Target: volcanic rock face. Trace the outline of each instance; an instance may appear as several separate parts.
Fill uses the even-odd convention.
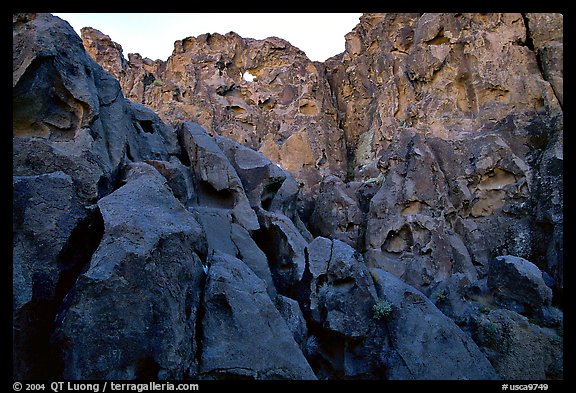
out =
[[[262,153],[290,172],[305,185],[304,191],[315,191],[324,174],[345,175],[346,161],[342,130],[337,125],[330,89],[320,64],[309,61],[303,53],[282,39],[272,37],[262,41],[243,38],[232,32],[225,35],[207,34],[176,41],[173,54],[166,62],[143,59],[138,55],[130,55],[128,62],[123,59],[121,47],[97,30],[86,28],[82,31],[84,44],[88,52],[121,82],[125,97],[151,107],[167,122],[174,124],[181,121],[196,121],[212,135],[226,136]]]
[[[13,15],[13,349],[14,379],[562,379],[563,208],[562,15],[549,14],[365,14],[346,38],[346,51],[322,63],[310,62],[301,51],[279,38],[255,40],[232,33],[189,37],[177,42],[168,61],[144,59],[136,53],[124,59],[121,46],[96,29],[83,28],[81,40],[67,23],[46,13]]]
[[[193,36],[176,42],[172,56],[165,62],[152,62],[133,54],[121,70],[116,66],[121,55],[119,44],[94,44],[109,41],[92,28],[83,31],[85,45],[94,57],[115,70],[126,96],[156,109],[166,121],[193,120],[203,125],[211,134],[226,135],[262,153],[291,172],[303,185],[303,212],[313,234],[337,238],[367,253],[367,262],[374,267],[384,267],[422,290],[460,271],[474,277],[476,266],[482,276],[490,258],[503,253],[524,257],[551,271],[558,288],[562,288],[561,213],[551,217],[549,212],[561,210],[562,114],[562,15],[551,14],[366,14],[346,37],[346,51],[322,64],[309,62],[302,53],[277,37],[261,41],[241,38],[234,34]],[[243,77],[247,71],[256,78],[248,80]],[[538,198],[544,191],[550,198]]]
[[[473,264],[482,276],[491,257],[502,254],[511,254],[525,258],[551,270],[558,286],[562,288],[562,259],[558,231],[562,231],[562,218],[542,217],[562,206],[562,177],[558,171],[553,175],[545,157],[551,151],[558,166],[562,160],[562,110],[549,75],[562,75],[561,66],[550,66],[551,72],[540,72],[543,51],[533,52],[533,46],[556,48],[551,53],[561,57],[562,16],[532,16],[534,32],[521,14],[372,14],[362,16],[360,23],[346,38],[346,53],[326,62],[328,80],[333,88],[348,150],[355,153],[353,164],[355,178],[381,184],[380,190],[370,202],[365,239],[367,262],[376,267],[384,267],[423,291],[456,272],[474,276]],[[538,188],[551,197],[541,199]],[[543,20],[550,21],[549,27],[542,29]],[[541,208],[547,199],[551,206]]]

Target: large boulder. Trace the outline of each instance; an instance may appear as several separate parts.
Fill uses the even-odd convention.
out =
[[[283,214],[264,210],[259,210],[258,215],[260,222],[261,229],[254,233],[254,239],[262,250],[266,254],[274,282],[276,288],[279,294],[294,298],[297,296],[298,288],[298,284],[303,276],[306,262],[305,249],[308,243],[291,220]]]
[[[387,346],[387,329],[374,319],[372,309],[378,299],[373,281],[361,255],[344,242],[318,237],[306,247],[307,262],[305,272],[299,286],[298,299],[309,326],[309,335],[305,347],[309,358],[320,379],[378,379],[385,378],[385,365],[382,359],[382,353]]]
[[[529,319],[511,310],[496,309],[484,314],[480,314],[472,320],[472,336],[486,355],[494,367],[500,378],[508,380],[530,380],[563,379],[563,336],[553,329],[545,328],[531,323]]]
[[[330,240],[322,237],[318,237],[306,247],[308,258],[307,269],[302,281],[309,293],[309,303],[304,303],[305,309],[313,321],[328,330],[353,338],[367,336],[370,327],[372,314],[371,309],[377,298],[372,279],[361,255],[344,242],[337,240]]]
[[[278,295],[276,299],[276,307],[284,319],[288,327],[292,333],[295,341],[297,342],[301,349],[304,349],[308,331],[307,328],[306,321],[302,312],[299,304],[296,300],[280,295]]]
[[[33,176],[13,176],[13,250],[12,267],[13,289],[12,293],[13,315],[13,343],[14,377],[19,379],[42,378],[51,378],[57,375],[56,355],[54,349],[49,343],[49,336],[56,313],[64,296],[73,284],[75,277],[86,266],[102,235],[101,219],[95,209],[84,209],[79,201],[71,177],[61,171]]]
[[[267,257],[252,238],[247,230],[242,226],[234,222],[231,214],[229,210],[207,207],[201,207],[197,206],[190,209],[202,226],[207,240],[208,254],[210,255],[216,252],[229,255],[240,259],[261,279],[266,283],[267,290],[271,298],[274,299],[276,295],[276,290],[273,280]]]
[[[230,210],[236,221],[250,231],[259,229],[258,219],[250,204],[241,181],[232,165],[213,138],[199,125],[195,123],[186,122],[182,124],[178,130],[179,137],[187,154],[190,163],[194,181],[194,187],[198,193],[198,204],[205,206]]]
[[[289,175],[289,173],[273,163],[263,155],[228,138],[222,137],[215,137],[215,140],[234,167],[243,184],[252,207],[256,209],[261,208],[269,210],[275,195]]]
[[[551,305],[552,297],[552,290],[546,284],[539,268],[529,261],[522,258],[508,255],[509,256],[499,256],[493,259],[490,265],[487,282],[488,286],[492,291],[496,303],[501,307],[529,316],[533,316],[541,318],[543,315],[543,309]]]
[[[304,238],[309,242],[313,239],[300,217],[300,205],[301,199],[300,186],[289,172],[274,163],[262,154],[226,137],[216,136],[214,139],[235,169],[242,183],[251,206],[256,212],[263,210],[283,215],[290,219]]]
[[[439,310],[423,293],[401,281],[393,275],[380,269],[371,269],[377,291],[382,307],[381,319],[388,327],[391,343],[387,356],[389,358],[387,375],[389,379],[495,379],[496,374],[491,364],[472,339]]]
[[[144,160],[146,163],[151,165],[163,175],[167,181],[167,183],[174,195],[186,208],[197,204],[197,195],[194,186],[191,170],[186,166],[176,157],[171,157],[170,161],[156,160]]]
[[[123,97],[118,81],[105,71],[85,52],[81,40],[68,23],[49,14],[15,14],[13,18],[13,175],[36,175],[60,170],[69,175],[78,189],[78,194],[82,201],[92,203],[112,191],[117,181],[119,167],[126,160],[158,159],[167,160],[169,156],[176,153],[176,136],[172,127],[162,124],[157,116],[149,109],[130,103]]]
[[[199,223],[175,198],[160,173],[148,164],[140,163],[131,166],[126,175],[126,184],[97,202],[104,224],[104,235],[90,262],[88,270],[80,276],[65,300],[65,305],[58,316],[55,339],[62,354],[64,379],[181,379],[195,374],[195,357],[197,346],[196,325],[204,272],[198,253],[206,253],[202,230]]]
[[[266,292],[266,285],[241,261],[229,255],[216,252],[211,257],[203,304],[204,316],[202,320],[202,344],[198,376],[202,379],[303,379],[310,380],[316,378],[310,366],[294,340],[293,335]]]

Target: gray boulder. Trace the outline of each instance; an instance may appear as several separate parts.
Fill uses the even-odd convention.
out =
[[[371,310],[377,298],[376,293],[372,279],[361,255],[348,245],[341,241],[318,237],[307,246],[308,261],[307,272],[303,283],[310,294],[310,303],[305,305],[311,319],[326,329],[350,338],[367,337],[370,328],[372,315]]]
[[[563,337],[556,331],[552,329],[538,326],[530,322],[528,318],[510,310],[497,309],[485,314],[480,314],[472,320],[472,336],[487,356],[500,378],[508,380],[530,380],[563,379]]]
[[[182,164],[179,160],[174,157],[172,157],[170,161],[148,160],[143,161],[151,165],[164,176],[175,197],[186,207],[197,204],[197,195],[193,183],[192,175],[188,167]]]
[[[281,295],[276,296],[276,307],[284,319],[288,327],[292,333],[295,341],[297,342],[301,349],[304,349],[308,331],[307,330],[306,321],[297,301]]]
[[[151,165],[140,163],[132,165],[126,176],[126,184],[97,203],[104,222],[104,235],[90,262],[89,269],[79,277],[72,291],[66,296],[64,308],[57,319],[58,327],[54,338],[62,352],[64,366],[63,379],[180,379],[195,374],[196,322],[203,276],[202,263],[196,252],[206,252],[201,226],[194,218],[175,198],[161,175]]]
[[[194,186],[198,193],[198,202],[201,206],[222,208],[231,210],[235,220],[241,225],[250,231],[259,229],[258,219],[250,204],[241,181],[231,163],[214,140],[202,127],[195,123],[184,122],[178,130],[179,138],[188,156],[193,174]]]
[[[276,295],[276,289],[273,280],[267,257],[250,235],[248,231],[241,226],[235,223],[232,223],[230,236],[237,250],[237,257],[243,261],[266,285],[267,291],[271,299],[275,299]]]
[[[125,162],[147,159],[168,160],[169,156],[176,153],[176,134],[170,126],[163,125],[153,112],[140,105],[130,103],[123,97],[118,81],[93,61],[85,51],[81,40],[68,23],[49,14],[13,14],[13,174],[20,176],[62,171],[72,178],[77,188],[80,200],[87,203],[93,203],[113,190],[117,181],[118,168]]]
[[[551,305],[552,295],[552,291],[545,283],[540,270],[536,265],[522,258],[508,255],[509,256],[499,256],[493,259],[490,264],[487,281],[488,287],[492,291],[496,304],[503,308],[511,310],[524,315],[540,317],[543,315],[543,309]]]
[[[255,211],[264,210],[283,215],[290,219],[307,242],[313,241],[313,237],[310,233],[301,219],[299,210],[300,200],[300,186],[289,172],[274,163],[261,153],[244,146],[234,140],[219,136],[213,138],[229,160],[241,180],[247,197],[251,206]]]
[[[239,143],[228,138],[216,136],[215,141],[230,161],[241,180],[252,208],[263,208],[268,211],[276,194],[289,174],[262,154],[242,145]]]
[[[255,241],[266,254],[274,282],[278,293],[294,298],[296,297],[299,283],[303,276],[306,262],[305,249],[308,243],[290,219],[282,214],[259,209],[258,214],[260,222],[261,230],[257,231],[254,236]]]
[[[300,350],[284,320],[268,296],[265,283],[260,279],[241,261],[229,255],[216,252],[211,257],[203,304],[205,314],[202,323],[202,343],[199,373],[200,379],[316,379],[314,373]]]
[[[274,299],[276,295],[276,288],[275,288],[267,257],[252,238],[247,230],[242,226],[233,222],[231,211],[225,209],[206,207],[192,207],[191,210],[203,229],[207,240],[208,254],[210,255],[217,252],[229,255],[240,259],[261,279],[266,283],[267,290],[271,298]]]
[[[494,379],[496,374],[491,364],[472,339],[456,326],[454,322],[443,314],[424,294],[401,281],[393,275],[380,269],[371,269],[379,298],[390,310],[381,315],[382,323],[386,324],[389,332],[390,344],[387,378],[392,379],[417,379],[421,380],[444,379]]]
[[[48,342],[51,326],[60,303],[72,284],[75,277],[89,260],[101,237],[101,228],[98,214],[83,208],[76,195],[76,191],[71,177],[60,171],[36,176],[13,176],[13,253],[12,261],[13,289],[12,293],[13,315],[13,343],[14,377],[19,379],[48,378],[53,376],[55,363],[53,349]]]
[[[318,237],[306,247],[307,260],[306,269],[300,286],[299,299],[303,312],[308,321],[309,335],[304,348],[320,379],[380,379],[385,377],[385,367],[382,354],[388,346],[386,328],[373,319],[372,309],[377,299],[373,281],[361,255],[343,241]]]
[[[134,139],[133,145],[139,147],[137,152],[144,155],[141,157],[134,157],[135,160],[153,159],[158,160],[168,160],[169,156],[173,156],[179,154],[179,150],[177,135],[174,129],[170,126],[162,122],[158,115],[149,108],[141,104],[126,100],[126,102],[132,116],[132,124],[137,133]]]

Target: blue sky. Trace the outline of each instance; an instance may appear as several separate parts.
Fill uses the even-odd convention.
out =
[[[150,13],[146,14],[130,13],[52,13],[69,22],[78,33],[82,27],[90,26],[110,36],[112,40],[122,45],[125,58],[130,53],[139,53],[146,58],[166,60],[172,52],[174,41],[190,36],[196,36],[206,33],[219,33],[224,34],[233,31],[245,38],[263,39],[272,36],[283,38],[306,53],[311,60],[322,61],[344,51],[345,40],[344,36],[358,24],[361,13],[194,13]]]

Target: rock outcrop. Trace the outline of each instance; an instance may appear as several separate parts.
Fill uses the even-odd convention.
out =
[[[199,307],[204,272],[198,253],[205,253],[205,242],[201,226],[194,218],[175,198],[162,175],[147,163],[135,163],[128,166],[124,185],[98,201],[98,208],[103,220],[104,232],[100,244],[92,256],[88,270],[79,276],[58,314],[55,336],[62,353],[64,366],[63,377],[67,379],[146,379],[153,378],[182,379],[190,374],[196,351],[195,325]]]
[[[304,53],[278,37],[256,40],[229,34],[207,34],[177,41],[168,61],[144,59],[138,54],[123,55],[121,46],[94,28],[83,28],[81,40],[66,22],[47,14],[14,14],[13,19],[13,377],[20,379],[562,379],[563,305],[563,18],[556,14],[365,14],[346,38],[346,51],[322,63],[308,61]]]
[[[168,123],[175,124],[182,121],[194,121],[204,127],[210,135],[226,136],[264,154],[290,172],[305,185],[304,191],[316,192],[323,175],[330,174],[346,175],[346,159],[342,129],[338,128],[336,112],[333,106],[330,89],[320,64],[309,61],[303,52],[277,37],[258,40],[243,38],[232,32],[225,34],[206,34],[196,37],[189,37],[175,42],[173,54],[166,62],[143,59],[137,54],[130,54],[128,61],[124,59],[121,46],[111,41],[109,37],[92,28],[84,28],[81,33],[87,51],[100,62],[121,82],[125,96],[131,100],[151,107]]]
[[[294,187],[291,175],[255,152],[252,158],[241,152],[231,162],[217,142],[197,124],[185,123],[176,129],[163,123],[151,110],[125,99],[116,80],[89,57],[69,24],[48,14],[14,15],[14,115],[13,134],[14,234],[13,283],[15,378],[120,379],[159,379],[211,378],[233,374],[226,356],[217,356],[217,345],[228,346],[241,361],[232,367],[253,368],[252,378],[316,379],[294,335],[274,305],[277,292],[266,256],[252,237],[261,230],[258,216],[247,197],[262,194],[261,203],[284,222],[293,222],[281,212],[297,217],[295,203],[283,202],[293,197],[299,190],[276,197],[277,191]],[[223,260],[234,260],[234,267],[245,276],[243,295],[237,296],[233,280],[224,290],[235,314],[242,314],[249,305],[257,312],[265,306],[265,313],[260,315],[263,332],[270,332],[270,344],[277,345],[268,359],[261,358],[261,367],[254,366],[254,341],[241,348],[236,345],[236,336],[225,332],[239,323],[250,337],[252,318],[234,321],[220,333],[202,330],[220,315],[209,311],[211,302],[221,296],[214,285],[218,268],[208,275],[217,251]],[[234,164],[249,171],[250,160],[265,164],[258,183],[237,175]],[[219,277],[229,277],[229,263],[224,263]],[[243,299],[255,291],[259,293],[258,302]],[[286,361],[270,362],[280,354]],[[221,333],[228,335],[229,342],[222,341]]]
[[[356,180],[378,183],[380,190],[370,201],[365,238],[367,262],[372,266],[387,269],[428,294],[429,287],[455,273],[464,273],[473,279],[475,266],[480,276],[485,275],[490,260],[497,255],[510,254],[530,260],[553,274],[558,289],[562,288],[561,247],[557,236],[562,230],[562,215],[542,217],[562,207],[562,176],[558,170],[562,157],[562,108],[554,89],[558,86],[548,75],[562,75],[561,66],[550,66],[555,69],[545,74],[538,68],[545,50],[534,51],[536,43],[561,58],[562,15],[525,16],[517,14],[365,14],[355,29],[346,36],[346,52],[326,62],[327,76],[334,92],[349,151],[355,152],[351,164]],[[549,30],[540,33],[543,21],[550,21]],[[541,198],[540,192],[546,192],[549,197]],[[551,204],[541,209],[547,199]]]
[[[481,314],[473,320],[473,337],[486,354],[494,368],[503,379],[518,380],[526,380],[563,379],[563,358],[562,337],[554,330],[531,323],[528,319],[510,310],[502,309],[490,310],[487,314]]]
[[[254,274],[247,265],[232,256],[216,252],[211,258],[204,299],[204,308],[202,348],[200,363],[200,377],[211,379],[233,378],[256,379],[317,379],[295,340],[285,321],[268,296],[265,283]]]
[[[128,97],[154,108],[166,121],[195,120],[212,134],[225,135],[263,154],[292,173],[303,186],[301,212],[314,236],[326,236],[344,241],[365,253],[370,266],[388,269],[423,291],[456,273],[485,276],[490,259],[506,253],[528,259],[550,272],[555,280],[555,292],[562,292],[562,217],[562,197],[562,39],[563,17],[558,14],[364,14],[356,28],[346,36],[346,51],[321,64],[309,62],[303,54],[281,39],[251,40],[234,34],[193,36],[177,42],[167,62],[146,60],[132,53],[120,70],[121,47],[91,28],[82,31],[86,48],[105,64],[108,60]],[[256,78],[243,78],[247,71]]]
[[[374,277],[379,299],[390,307],[390,313],[385,317],[389,331],[391,348],[387,355],[389,359],[402,359],[390,362],[388,378],[393,379],[492,379],[497,377],[493,367],[470,337],[460,330],[455,323],[443,314],[422,293],[399,280],[394,275],[379,269],[374,269],[370,271]],[[443,366],[438,368],[438,362],[442,362]]]
[[[82,42],[66,22],[45,14],[26,14],[13,16],[13,174],[14,178],[13,245],[14,316],[15,378],[45,378],[56,373],[60,365],[54,361],[55,349],[50,343],[50,335],[54,328],[54,320],[66,295],[72,288],[77,277],[89,264],[92,255],[100,243],[104,225],[96,203],[115,189],[120,179],[119,173],[126,160],[167,159],[176,152],[176,138],[151,110],[141,106],[137,109],[122,96],[119,83],[87,55],[82,46]],[[142,122],[146,125],[147,135],[143,136]]]

